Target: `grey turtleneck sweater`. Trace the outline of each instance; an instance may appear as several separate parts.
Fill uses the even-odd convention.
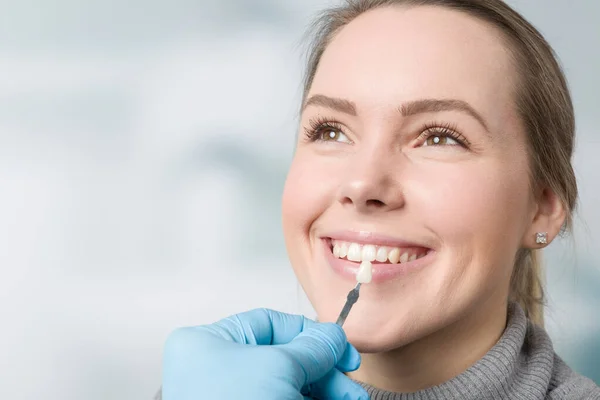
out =
[[[591,380],[575,373],[555,354],[550,338],[543,328],[535,325],[526,319],[524,312],[517,303],[511,303],[508,309],[508,319],[506,328],[501,338],[485,356],[460,375],[438,386],[411,393],[394,393],[381,390],[363,383],[372,400],[439,400],[444,399],[477,400],[509,399],[538,400],[600,400],[600,388]]]
[[[516,400],[600,400],[600,388],[591,380],[574,372],[555,354],[550,338],[543,328],[536,326],[527,320],[521,307],[514,303],[509,306],[507,326],[501,338],[491,350],[474,365],[458,376],[438,386],[411,393],[399,393],[385,391],[361,382],[372,400],[493,400],[499,399]],[[160,391],[154,400],[162,400]]]

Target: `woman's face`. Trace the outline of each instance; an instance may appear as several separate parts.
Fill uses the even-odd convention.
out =
[[[396,348],[436,331],[472,313],[506,302],[514,257],[531,222],[535,206],[530,194],[525,137],[518,120],[514,102],[515,71],[498,32],[483,22],[461,13],[434,7],[398,8],[380,8],[359,17],[341,30],[324,52],[302,114],[297,149],[289,173],[283,197],[283,215],[286,244],[295,272],[322,322],[335,321],[355,280],[354,275],[362,258],[374,251],[380,261],[373,261],[373,282],[362,286],[360,296],[344,327],[351,341],[362,351],[375,352]]]

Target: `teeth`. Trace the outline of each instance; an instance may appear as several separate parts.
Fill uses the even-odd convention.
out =
[[[400,256],[400,250],[397,248],[395,248],[389,252],[388,258],[391,264],[396,264],[399,262]]]
[[[360,245],[356,244],[357,243],[352,243],[349,247],[347,257],[347,259],[351,261],[360,262],[361,260],[361,250]]]
[[[334,257],[339,258],[340,256],[340,246],[337,244],[335,244],[333,248],[333,253]]]
[[[362,249],[362,262],[366,261],[370,262],[375,260],[377,252],[376,251],[376,247],[373,245],[364,245]]]
[[[407,252],[405,252],[401,255],[400,260],[401,263],[406,263],[408,261],[409,255]]]
[[[344,242],[340,246],[339,252],[339,256],[340,258],[344,258],[347,256],[348,252],[348,244]]]
[[[381,247],[377,250],[376,257],[376,261],[381,262],[386,262],[388,258],[388,253],[387,248],[383,247]]]
[[[376,261],[382,263],[388,262],[393,264],[406,263],[424,257],[428,253],[412,249],[403,251],[399,248],[392,248],[367,244],[365,245],[334,240],[332,242],[333,246],[332,248],[333,256],[337,258],[345,258],[350,261],[357,262],[371,262]]]

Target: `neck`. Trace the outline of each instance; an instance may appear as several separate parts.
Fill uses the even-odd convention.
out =
[[[349,373],[348,376],[356,381],[363,382],[386,391],[409,393],[438,385],[451,379],[465,371],[485,355],[499,340],[506,326],[507,312],[506,302],[496,301],[469,313],[463,318],[436,332],[404,346],[384,353],[363,354],[360,368],[356,371]]]

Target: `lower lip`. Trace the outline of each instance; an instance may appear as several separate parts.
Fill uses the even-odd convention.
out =
[[[430,263],[434,256],[434,253],[431,249],[425,256],[415,260],[404,263],[393,264],[389,263],[372,263],[372,282],[376,283],[383,282],[404,276],[422,268],[426,265]],[[323,249],[327,260],[334,271],[343,277],[349,280],[356,281],[356,274],[359,268],[360,263],[350,261],[334,257],[329,240],[323,239]]]

